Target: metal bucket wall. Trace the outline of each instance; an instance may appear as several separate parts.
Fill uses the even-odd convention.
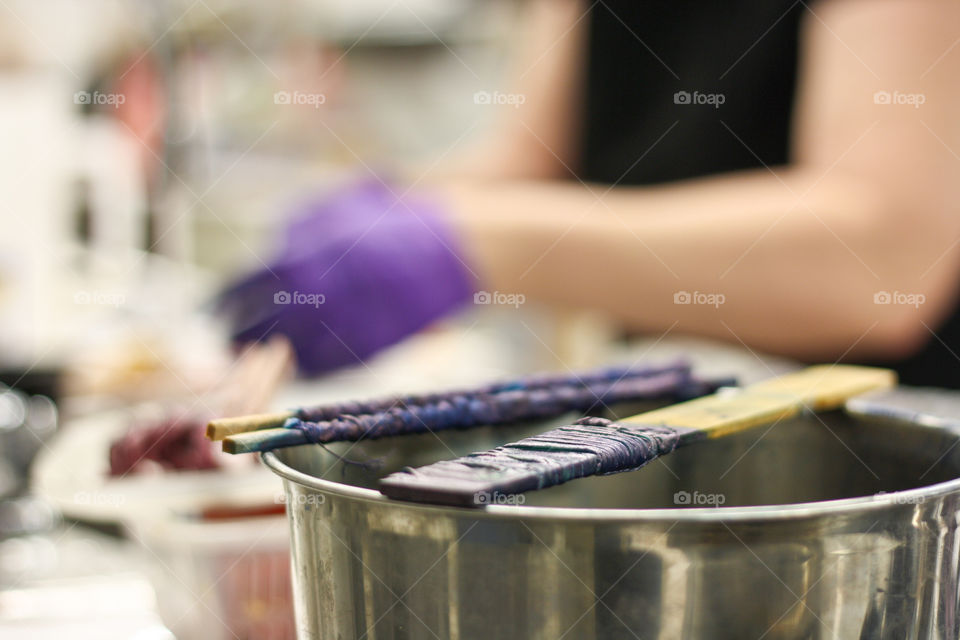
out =
[[[295,601],[300,638],[523,638],[897,638],[956,638],[958,634],[958,509],[960,497],[960,434],[894,421],[857,423],[840,413],[803,418],[683,449],[641,471],[579,481],[527,496],[524,505],[493,505],[482,511],[412,505],[385,500],[371,488],[380,474],[346,466],[315,446],[266,454],[265,462],[284,477],[291,525]],[[544,429],[489,429],[394,439],[339,448],[350,457],[388,455],[386,470],[452,457]],[[721,501],[722,507],[697,506],[698,501]]]

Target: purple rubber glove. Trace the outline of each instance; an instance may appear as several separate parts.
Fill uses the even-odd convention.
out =
[[[413,333],[469,300],[475,288],[473,275],[457,253],[457,245],[436,204],[409,195],[400,200],[380,181],[368,181],[338,190],[320,200],[309,201],[297,209],[295,219],[285,231],[282,251],[268,266],[232,285],[221,296],[220,305],[232,320],[235,341],[262,340],[275,333],[285,334],[292,341],[301,371],[314,374],[357,362]]]

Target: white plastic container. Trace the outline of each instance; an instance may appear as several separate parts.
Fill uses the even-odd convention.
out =
[[[293,640],[296,636],[294,624],[291,589],[288,524],[283,514],[209,519],[197,515],[167,512],[156,517],[140,518],[128,527],[132,537],[140,542],[154,570],[151,578],[156,589],[161,618],[180,640]]]

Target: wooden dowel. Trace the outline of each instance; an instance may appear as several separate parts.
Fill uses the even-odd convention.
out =
[[[302,432],[296,429],[276,428],[256,430],[225,437],[223,441],[223,452],[234,454],[251,453],[292,446],[302,445],[310,443]]]
[[[294,412],[286,411],[284,412],[269,413],[218,419],[209,422],[207,426],[207,437],[215,441],[224,439],[232,435],[280,427],[290,418],[295,416]]]

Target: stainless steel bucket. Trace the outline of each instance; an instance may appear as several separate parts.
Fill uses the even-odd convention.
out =
[[[336,447],[353,459],[386,456],[386,468],[373,473],[343,464],[316,446],[266,453],[264,462],[284,479],[291,528],[295,605],[300,638],[395,640],[403,638],[506,639],[732,638],[956,639],[960,633],[958,508],[960,501],[960,431],[898,419],[858,421],[840,411],[794,420],[691,446],[635,472],[581,480],[525,496],[525,505],[497,504],[478,510],[425,506],[388,501],[375,490],[376,478],[387,471],[488,448],[546,427],[484,429],[409,437]]]

